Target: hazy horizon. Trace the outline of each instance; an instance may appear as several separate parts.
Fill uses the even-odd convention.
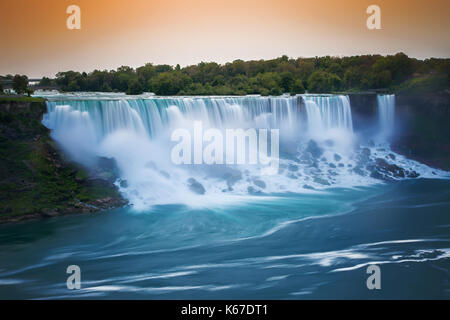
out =
[[[448,35],[450,22],[447,16],[450,11],[450,2],[445,0],[432,0],[425,2],[418,0],[349,0],[344,2],[335,0],[285,0],[261,2],[254,0],[219,0],[215,1],[195,0],[189,2],[178,0],[159,1],[131,0],[126,2],[118,0],[3,0],[0,4],[0,37],[5,45],[0,53],[0,74],[25,74],[32,78],[45,76],[54,77],[57,72],[71,70],[77,71],[110,70],[125,65],[135,68],[149,63],[187,66],[201,62],[215,62],[222,64],[238,59],[247,60],[273,59],[286,54],[289,58],[323,56],[348,56],[368,54],[388,55],[402,52],[417,59],[450,57],[450,41]],[[382,30],[368,30],[366,26],[366,8],[373,3],[381,7]],[[66,28],[66,8],[74,3],[81,8],[81,30],[70,30]]]

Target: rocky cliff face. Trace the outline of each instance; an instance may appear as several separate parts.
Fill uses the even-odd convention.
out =
[[[428,93],[420,94],[402,93],[396,94],[396,113],[395,122],[396,130],[392,142],[392,147],[394,151],[431,166],[446,170],[450,170],[450,92],[441,92],[439,93]],[[377,122],[377,95],[369,93],[353,94],[349,94],[352,110],[353,123],[356,131],[363,134],[376,126]]]
[[[110,166],[103,166],[104,162],[113,163],[110,159],[99,159],[98,169],[94,172],[90,172],[68,160],[55,142],[50,138],[49,130],[40,123],[47,106],[42,99],[25,99],[0,99],[0,222],[18,221],[29,218],[57,216],[68,213],[81,213],[92,212],[125,205],[126,201],[121,197],[116,188],[112,183],[114,171]]]
[[[377,120],[377,93],[354,93],[349,95],[350,103],[352,108],[352,112],[353,126],[356,132],[363,132],[372,127],[374,122]]]
[[[395,139],[392,144],[393,149],[397,152],[404,154],[411,158],[432,166],[446,170],[450,170],[450,92],[442,92],[440,93],[433,93],[416,95],[410,94],[398,94],[396,97],[396,114],[401,126]]]

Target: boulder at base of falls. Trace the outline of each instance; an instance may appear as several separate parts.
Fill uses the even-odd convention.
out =
[[[370,157],[371,153],[370,149],[366,148],[362,148],[360,153],[358,154],[357,158],[357,162],[360,164],[364,164],[370,161]]]
[[[395,164],[389,164],[386,160],[378,157],[375,161],[375,165],[368,168],[371,172],[371,177],[384,180],[391,180],[394,178],[404,178],[406,177],[411,178],[415,178],[419,176],[419,174],[413,170],[406,170],[402,168]]]
[[[323,185],[330,186],[331,184],[326,180],[322,178],[318,177],[314,177],[313,181],[316,183]]]
[[[256,194],[261,194],[261,191],[258,190],[251,186],[250,185],[247,189],[248,193],[253,195]]]
[[[205,187],[204,189],[203,185],[193,178],[189,178],[187,182],[188,182],[189,189],[193,192],[198,194],[202,194],[202,196],[205,192]]]
[[[232,169],[228,169],[229,171],[225,173],[223,177],[226,181],[229,191],[231,191],[235,183],[242,179],[242,172],[238,170]]]
[[[254,184],[262,189],[266,188],[266,183],[264,181],[256,179],[256,180],[253,181]]]
[[[128,182],[127,180],[123,180],[121,179],[119,183],[120,187],[123,188],[128,188],[129,184],[128,186]]]
[[[310,153],[313,157],[317,159],[318,158],[323,154],[323,151],[314,140],[310,140],[307,147],[305,151]]]

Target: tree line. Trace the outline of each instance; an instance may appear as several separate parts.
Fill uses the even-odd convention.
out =
[[[43,87],[56,86],[62,91],[74,91],[126,92],[128,94],[140,94],[144,92],[152,92],[158,95],[243,95],[250,94],[273,95],[306,93],[329,93],[373,90],[396,91],[428,91],[447,90],[449,86],[450,59],[441,59],[433,58],[422,60],[411,58],[403,53],[385,56],[377,55],[366,55],[346,57],[335,57],[331,56],[293,59],[285,56],[269,60],[255,60],[249,61],[237,60],[222,65],[214,62],[203,62],[185,67],[165,65],[154,65],[150,63],[135,69],[127,66],[120,67],[115,70],[95,70],[89,73],[72,71],[58,72],[55,79],[43,78],[39,85]]]

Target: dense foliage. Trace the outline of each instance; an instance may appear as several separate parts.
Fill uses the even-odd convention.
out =
[[[125,66],[109,71],[95,70],[91,73],[70,71],[57,73],[56,79],[43,78],[39,86],[46,87],[53,85],[64,91],[86,91],[125,92],[129,94],[138,94],[144,92],[152,92],[158,95],[243,95],[248,94],[279,95],[283,93],[302,93],[306,90],[311,93],[327,93],[349,91],[382,90],[390,91],[405,90],[434,91],[447,89],[449,82],[450,59],[432,59],[421,60],[410,58],[402,53],[389,56],[369,55],[346,57],[320,57],[291,59],[286,56],[270,60],[248,61],[237,60],[223,65],[212,62],[208,63],[204,62],[182,68],[178,66],[147,64],[136,69]]]
[[[24,75],[18,75],[18,74],[14,76],[12,85],[14,90],[19,94],[25,93],[27,92],[28,84],[28,77]]]

